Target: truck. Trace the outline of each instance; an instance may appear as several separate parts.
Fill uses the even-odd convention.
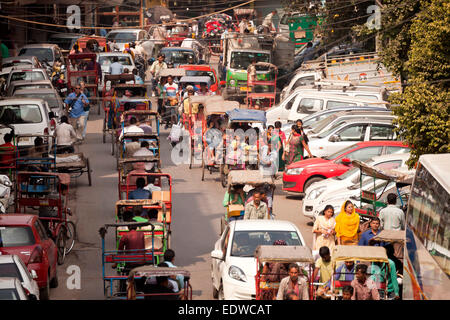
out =
[[[400,90],[401,86],[400,81],[389,72],[381,62],[377,53],[372,52],[364,53],[342,55],[329,55],[325,54],[315,60],[311,60],[304,63],[298,69],[288,85],[282,90],[281,99],[283,99],[300,86],[307,85],[317,81],[322,81],[336,82],[343,81],[352,83],[354,85],[363,85],[384,87],[389,91],[395,91]]]
[[[247,69],[254,58],[258,62],[272,63],[281,71],[289,71],[293,64],[288,61],[293,61],[294,53],[294,44],[285,37],[276,36],[276,34],[267,34],[261,35],[247,34],[243,35],[238,33],[228,33],[223,42],[223,53],[220,59],[218,69],[221,85],[224,89],[222,91],[225,99],[240,101],[244,100],[247,94]],[[262,71],[257,69],[257,80],[265,80],[267,77],[267,71]]]
[[[290,40],[295,43],[295,48],[300,48],[308,42],[313,41],[314,37],[317,32],[316,30],[318,26],[320,26],[322,19],[320,16],[313,15],[296,12],[287,12],[283,14],[278,27],[278,30],[282,35],[289,36]]]

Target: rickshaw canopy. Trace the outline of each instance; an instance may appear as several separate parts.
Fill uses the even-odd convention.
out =
[[[163,202],[159,200],[143,199],[137,199],[135,200],[118,200],[116,203],[116,207],[127,206],[161,206],[161,208],[164,204]]]
[[[228,180],[229,186],[236,185],[260,185],[267,184],[272,185],[276,185],[271,177],[262,175],[259,170],[231,170],[228,175]]]
[[[205,109],[207,114],[220,114],[227,113],[227,112],[239,107],[239,103],[238,101],[234,101],[222,100],[223,101],[218,100],[215,100],[211,101],[207,101]]]
[[[388,242],[392,243],[396,242],[399,243],[403,243],[405,242],[406,234],[405,230],[382,230],[378,235],[374,236],[371,240],[375,241]]]
[[[265,124],[266,122],[266,116],[265,112],[261,110],[247,109],[240,109],[236,108],[236,109],[226,112],[229,117],[230,122],[260,122]]]
[[[352,163],[354,167],[359,168],[364,175],[370,176],[377,179],[400,182],[405,182],[409,180],[412,182],[412,177],[413,179],[415,173],[414,170],[401,170],[397,169],[387,170],[381,170],[358,160],[353,160]]]
[[[129,277],[140,277],[147,276],[145,277],[160,276],[167,276],[178,275],[178,274],[182,275],[186,277],[190,277],[190,272],[184,269],[178,268],[165,267],[145,266],[141,266],[131,270],[129,274]]]
[[[69,54],[68,58],[70,59],[68,60],[80,60],[89,59],[95,61],[96,61],[97,57],[97,54],[95,53],[77,53],[73,54]]]
[[[312,255],[311,249],[305,246],[271,246],[263,245],[257,247],[255,251],[255,257],[261,262],[285,262],[283,263],[292,262],[301,262],[314,263],[315,261]]]
[[[169,68],[165,69],[161,69],[158,73],[157,76],[160,77],[166,77],[170,76],[175,77],[184,77],[186,74],[186,70],[181,68]]]
[[[383,262],[388,263],[388,258],[384,247],[374,246],[364,246],[342,245],[337,245],[334,249],[332,256],[332,261],[334,266],[338,261],[362,261],[379,262]]]
[[[128,115],[152,115],[157,116],[158,114],[158,112],[153,110],[127,110],[129,111],[124,111],[123,114],[124,117]]]
[[[256,15],[256,11],[255,9],[243,8],[238,8],[233,10],[234,14],[238,16],[243,15]]]

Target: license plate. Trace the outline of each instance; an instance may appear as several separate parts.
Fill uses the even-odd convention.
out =
[[[245,87],[240,87],[240,91],[251,91],[251,88]]]
[[[67,88],[63,88],[59,91],[64,92],[68,91],[67,90]]]

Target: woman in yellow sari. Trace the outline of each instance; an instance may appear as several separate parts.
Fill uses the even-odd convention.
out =
[[[360,217],[355,211],[353,203],[349,199],[342,205],[340,214],[336,218],[336,224],[335,228],[338,245],[357,245],[358,241],[358,236]]]

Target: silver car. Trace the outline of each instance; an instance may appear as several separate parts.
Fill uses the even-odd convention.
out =
[[[48,104],[51,110],[54,114],[56,118],[60,118],[64,114],[65,110],[63,101],[56,90],[52,88],[42,88],[38,89],[26,89],[16,90],[13,95],[13,97],[26,98],[37,98],[45,100]]]

